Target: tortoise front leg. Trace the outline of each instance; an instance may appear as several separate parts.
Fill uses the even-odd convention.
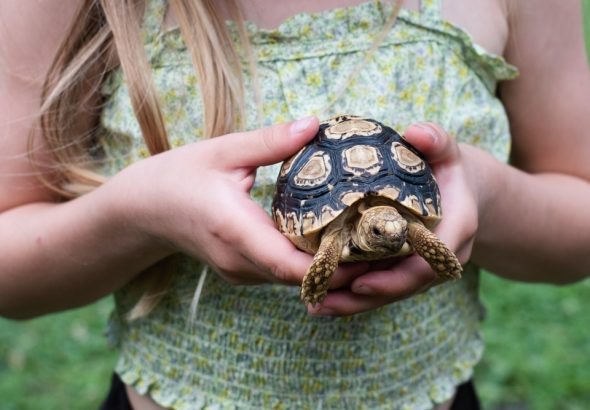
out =
[[[446,279],[461,279],[462,267],[459,261],[455,255],[438,237],[419,222],[413,221],[408,224],[408,238],[411,244],[419,255],[426,260],[439,277]]]
[[[311,303],[314,307],[316,303],[321,303],[326,296],[329,284],[329,280],[336,269],[342,252],[342,235],[340,230],[323,235],[320,246],[315,256],[312,263],[303,279],[301,290],[301,298],[303,302],[307,304]]]

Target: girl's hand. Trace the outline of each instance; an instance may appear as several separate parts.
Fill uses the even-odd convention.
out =
[[[469,260],[478,225],[480,196],[476,189],[478,179],[470,164],[480,155],[477,149],[464,145],[460,145],[437,125],[429,123],[414,124],[406,130],[404,137],[424,155],[432,167],[438,183],[442,198],[443,220],[436,228],[435,232],[457,256],[463,265]],[[315,308],[309,307],[310,313],[320,315],[349,315],[373,309],[425,291],[431,287],[440,283],[433,271],[419,255],[414,254],[399,261],[380,261],[371,264],[371,271],[354,279],[347,290],[334,290],[329,292],[325,300]]]
[[[278,162],[295,153],[313,137],[318,129],[318,120],[313,116],[296,122],[248,132],[230,134],[199,142],[166,152],[136,163],[120,175],[128,183],[125,216],[141,232],[169,247],[171,253],[180,251],[198,259],[209,265],[230,283],[243,285],[270,282],[299,284],[312,260],[311,256],[297,250],[276,228],[267,213],[251,199],[249,194],[254,182],[257,167]]]

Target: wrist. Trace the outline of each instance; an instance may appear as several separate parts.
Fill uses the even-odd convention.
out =
[[[503,205],[500,201],[505,201],[508,196],[507,192],[510,188],[508,184],[510,179],[507,175],[510,167],[494,158],[491,154],[475,147],[464,145],[462,149],[464,165],[467,180],[474,194],[477,206],[478,215],[477,230],[475,234],[471,256],[471,260],[478,265],[491,270],[489,262],[490,255],[495,255],[492,250],[496,241],[494,238],[499,227],[505,224],[501,210]]]
[[[98,207],[105,210],[105,223],[110,224],[115,235],[120,235],[128,239],[129,246],[142,254],[147,256],[155,262],[177,252],[177,250],[154,226],[159,225],[153,208],[156,206],[157,201],[149,198],[151,189],[149,184],[142,183],[144,177],[151,181],[139,167],[131,166],[119,173],[99,189],[101,198]]]

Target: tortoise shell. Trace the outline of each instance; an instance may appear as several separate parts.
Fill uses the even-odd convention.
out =
[[[284,234],[300,249],[312,253],[318,250],[321,230],[340,215],[349,207],[369,198],[381,198],[385,201],[395,203],[399,209],[415,215],[430,229],[436,225],[442,216],[439,190],[431,169],[422,156],[393,129],[373,119],[347,115],[343,115],[322,122],[314,139],[297,153],[283,163],[276,184],[276,192],[272,206],[272,214],[278,229]]]

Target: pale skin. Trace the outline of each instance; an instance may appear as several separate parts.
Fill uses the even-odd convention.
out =
[[[206,262],[233,284],[272,282],[299,285],[313,258],[297,250],[275,229],[269,217],[248,196],[256,166],[277,162],[297,151],[317,131],[317,119],[305,119],[297,130],[290,124],[200,142],[138,162],[90,194],[67,203],[56,203],[50,192],[39,183],[26,157],[26,138],[39,103],[40,83],[78,1],[36,2],[0,1],[1,30],[0,43],[0,302],[0,315],[23,319],[87,304],[123,286],[153,263],[177,251],[185,252]],[[590,160],[590,77],[584,54],[579,1],[446,0],[442,16],[469,31],[476,42],[520,67],[520,78],[500,85],[500,94],[509,115],[513,137],[511,165],[500,163],[480,149],[457,143],[437,124],[423,123],[409,127],[403,135],[425,155],[433,167],[442,193],[444,219],[435,232],[464,263],[469,260],[499,275],[516,280],[565,284],[581,280],[590,274]],[[342,265],[333,277],[327,298],[309,312],[318,315],[349,315],[369,310],[419,293],[436,283],[435,274],[421,258],[412,256],[398,262]],[[245,16],[263,27],[273,27],[293,13],[361,3],[357,0],[283,2],[256,0]],[[416,8],[416,1],[406,1],[406,8]]]

